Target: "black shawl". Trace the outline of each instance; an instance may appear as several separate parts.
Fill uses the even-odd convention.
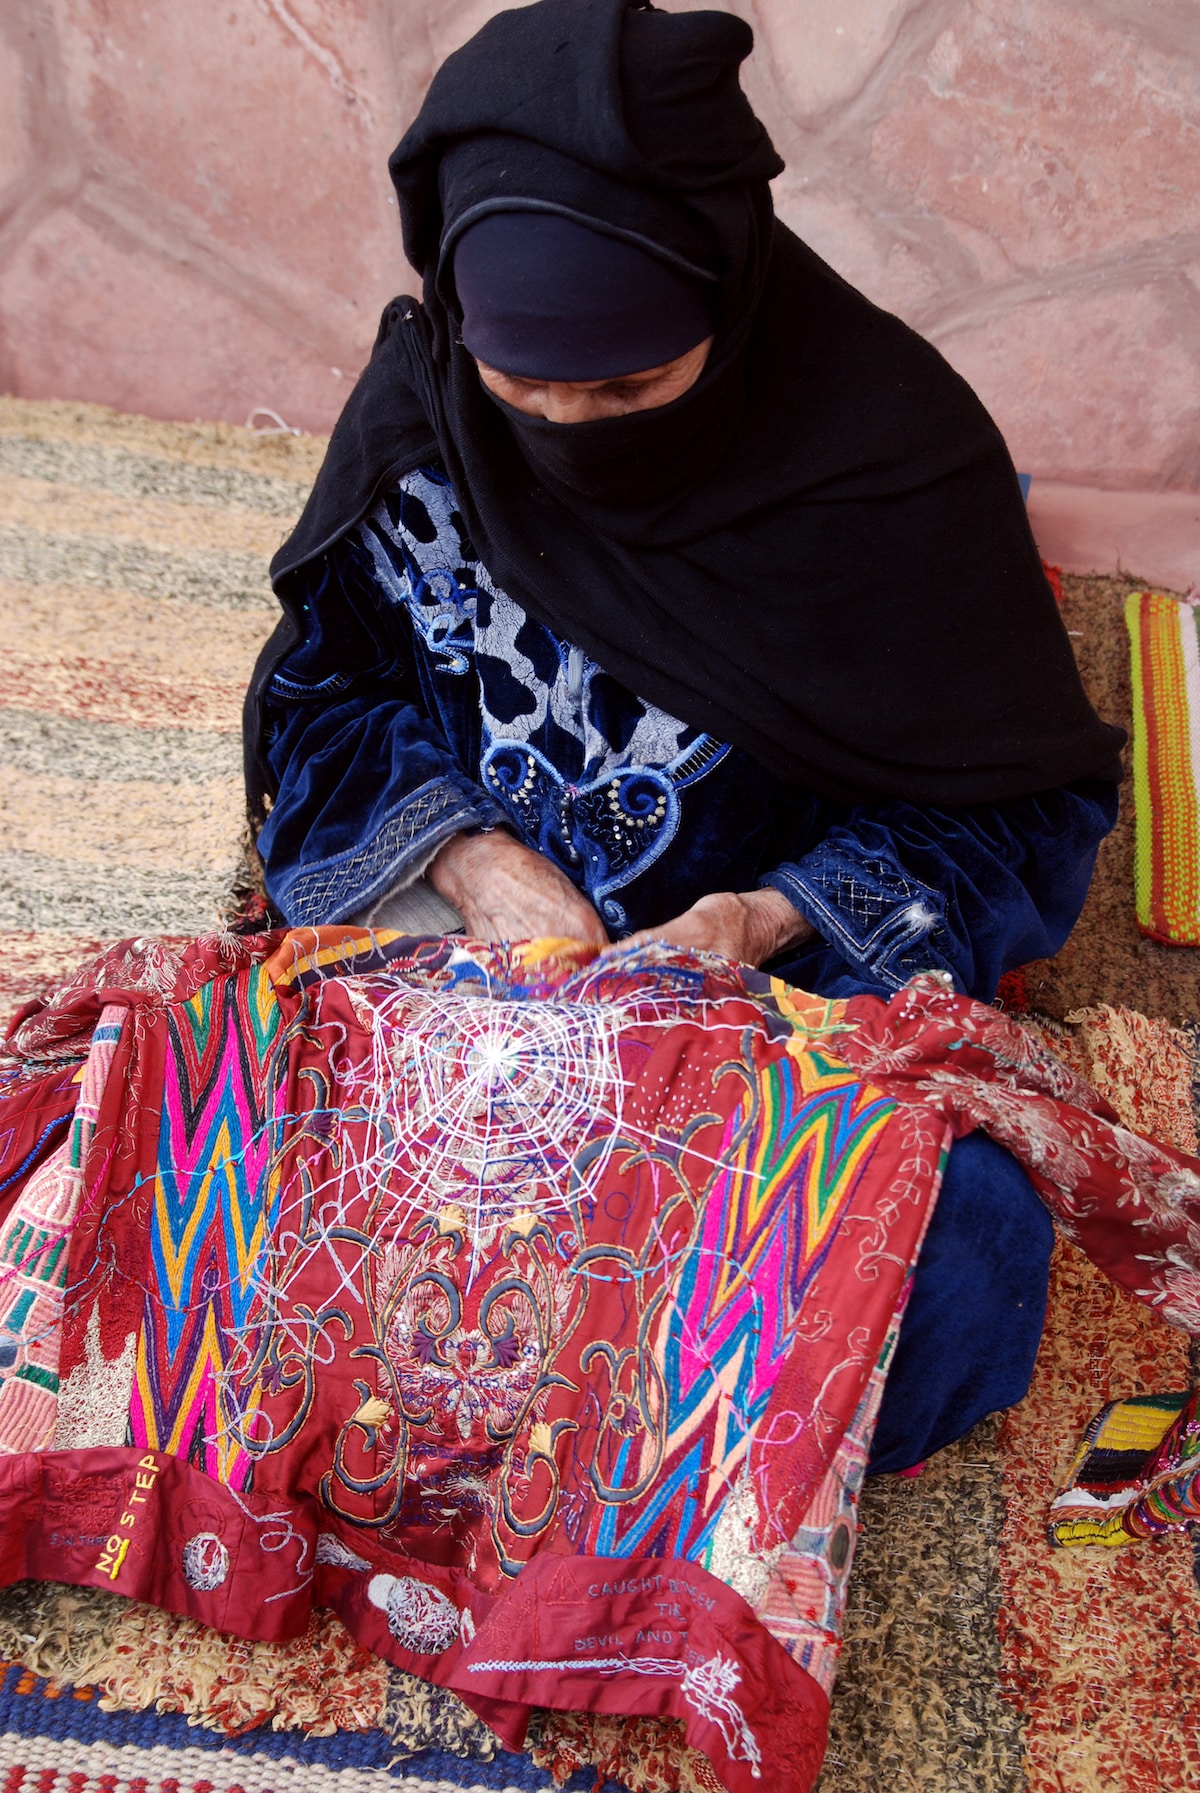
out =
[[[386,309],[371,360],[344,410],[303,517],[271,566],[286,617],[259,663],[247,713],[251,805],[271,783],[259,749],[258,698],[299,629],[288,613],[289,574],[330,547],[405,471],[439,459],[448,471],[478,554],[500,587],[645,699],[745,750],[777,776],[839,799],[898,796],[943,807],[997,801],[1091,776],[1117,779],[1122,732],[1101,722],[1087,701],[1027,523],[1017,480],[1000,434],[970,389],[927,342],[857,293],[773,217],[767,181],[782,165],[736,82],[752,36],[742,20],[717,12],[661,13],[630,0],[545,0],[495,17],[438,72],[419,116],[391,158],[408,256],[424,274],[424,303],[401,297]],[[595,424],[533,425],[489,399],[461,342],[449,264],[456,234],[483,212],[516,204],[559,211],[637,241],[713,282],[718,324],[713,354],[698,384],[669,407]]]

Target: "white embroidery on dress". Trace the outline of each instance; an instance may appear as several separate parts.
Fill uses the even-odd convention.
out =
[[[54,1436],[55,1450],[120,1447],[125,1445],[136,1360],[137,1332],[131,1330],[116,1358],[106,1359],[101,1342],[99,1304],[94,1306],[85,1332],[83,1359],[61,1384]]]
[[[699,1713],[720,1730],[732,1758],[747,1760],[756,1779],[761,1775],[761,1751],[740,1707],[732,1695],[741,1678],[741,1672],[732,1659],[716,1655],[683,1672],[682,1690],[684,1697]]]
[[[471,1673],[553,1672],[588,1672],[596,1674],[631,1674],[680,1680],[683,1697],[703,1717],[719,1729],[731,1758],[748,1762],[753,1778],[761,1778],[761,1750],[732,1691],[741,1680],[741,1671],[733,1660],[718,1654],[692,1667],[678,1659],[636,1658],[623,1653],[614,1657],[535,1660],[495,1660],[465,1664]]]
[[[766,1592],[786,1544],[779,1543],[763,1553],[754,1542],[760,1528],[760,1516],[755,1486],[748,1470],[743,1469],[722,1508],[714,1531],[707,1566],[710,1572],[744,1598],[751,1607],[757,1609]]]
[[[336,1533],[324,1532],[318,1534],[315,1553],[316,1563],[359,1572],[369,1570],[372,1564],[352,1551]]]
[[[413,1577],[397,1577],[379,1573],[368,1583],[368,1597],[373,1605],[386,1614],[389,1632],[405,1647],[417,1654],[431,1655],[442,1653],[459,1635],[460,1611],[442,1591]]]
[[[192,1588],[201,1592],[211,1592],[222,1586],[228,1576],[230,1565],[229,1552],[215,1533],[197,1533],[184,1544],[182,1555],[182,1563],[185,1579]]]

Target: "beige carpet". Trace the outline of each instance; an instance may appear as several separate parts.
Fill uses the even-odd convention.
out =
[[[74,939],[144,932],[192,933],[212,926],[229,905],[239,875],[243,808],[239,738],[241,702],[249,669],[274,620],[265,565],[302,503],[324,447],[313,438],[263,437],[219,425],[161,425],[75,405],[31,405],[0,397],[0,931],[36,937],[27,975]]]

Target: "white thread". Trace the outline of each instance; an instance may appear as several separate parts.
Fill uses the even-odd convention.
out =
[[[267,406],[256,406],[250,411],[244,427],[264,436],[287,434],[298,438],[302,433],[300,429],[287,424],[276,410]],[[255,422],[258,417],[266,417],[274,421],[271,427],[259,428]]]

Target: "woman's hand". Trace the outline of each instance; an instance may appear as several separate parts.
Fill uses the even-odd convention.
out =
[[[771,887],[744,893],[714,893],[703,898],[680,916],[658,928],[645,929],[629,937],[622,945],[661,941],[676,946],[714,951],[756,968],[781,951],[815,937],[816,930],[788,900]]]
[[[551,861],[501,829],[488,833],[455,835],[441,847],[425,873],[439,894],[461,913],[468,936],[485,941],[516,940],[550,936],[576,939],[599,945],[608,945],[609,936],[594,908]]]

